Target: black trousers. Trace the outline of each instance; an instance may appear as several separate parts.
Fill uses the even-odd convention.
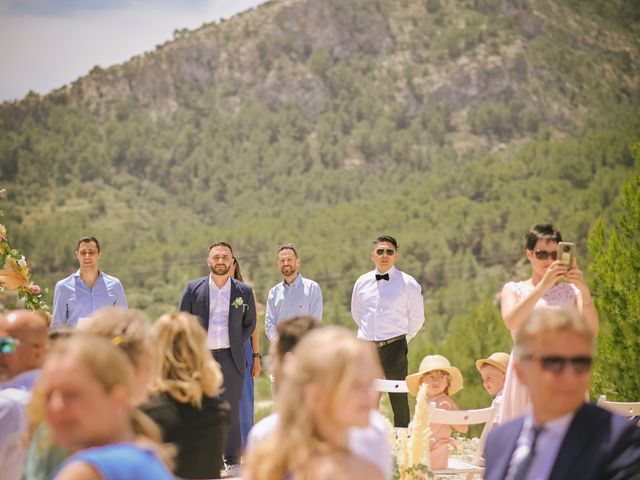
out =
[[[384,374],[386,379],[395,380],[404,380],[408,373],[408,363],[407,358],[408,348],[406,338],[403,338],[394,342],[377,348]],[[393,413],[394,427],[408,427],[410,415],[407,393],[389,393],[389,398]]]
[[[225,445],[224,452],[224,459],[227,464],[240,464],[241,446],[241,435],[239,409],[242,391],[243,378],[243,374],[239,373],[233,361],[230,348],[226,349],[216,350],[211,351],[214,358],[220,365],[223,376],[222,392],[219,396],[230,404],[230,416],[229,431]]]

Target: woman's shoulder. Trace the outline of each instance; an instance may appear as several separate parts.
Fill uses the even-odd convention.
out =
[[[383,476],[379,469],[365,459],[346,452],[333,452],[314,456],[306,464],[302,478],[330,478],[336,480],[382,480]]]

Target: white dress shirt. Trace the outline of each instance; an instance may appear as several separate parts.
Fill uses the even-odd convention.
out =
[[[415,336],[422,326],[425,320],[424,313],[424,301],[421,292],[421,287],[413,277],[392,267],[388,272],[389,280],[376,280],[375,275],[380,273],[376,269],[361,276],[356,282],[353,290],[351,308],[352,315],[358,327],[358,338],[373,341],[385,340],[405,334],[408,341]]]
[[[541,425],[543,429],[540,433],[536,445],[536,452],[526,476],[526,480],[547,480],[550,475],[563,440],[576,412],[571,412]],[[516,443],[516,447],[512,455],[508,472],[507,479],[512,478],[516,471],[519,465],[529,453],[533,439],[533,434],[534,418],[530,409],[525,415],[522,431]]]
[[[229,331],[229,316],[231,288],[231,282],[229,277],[222,288],[218,288],[210,274],[209,279],[209,323],[207,333],[207,347],[211,350],[215,349],[230,348]]]

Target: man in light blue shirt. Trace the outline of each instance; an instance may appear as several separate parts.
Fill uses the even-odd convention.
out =
[[[320,322],[322,318],[323,302],[322,293],[319,285],[314,281],[304,278],[298,271],[300,264],[300,260],[293,244],[286,244],[278,248],[278,265],[284,277],[283,281],[274,286],[269,292],[266,309],[265,322],[265,333],[271,342],[276,338],[276,324],[289,318],[300,315],[310,315]]]
[[[78,242],[76,254],[80,267],[78,271],[57,283],[55,287],[51,328],[68,327],[75,328],[79,322],[90,316],[99,309],[116,306],[128,308],[123,286],[118,278],[105,274],[99,270],[99,263],[101,255],[100,245],[96,237],[83,237]]]

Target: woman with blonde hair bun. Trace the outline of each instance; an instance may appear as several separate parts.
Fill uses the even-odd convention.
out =
[[[134,375],[131,363],[123,352],[106,339],[84,334],[78,334],[67,340],[62,340],[55,345],[49,354],[44,366],[40,383],[45,419],[51,430],[57,444],[74,452],[51,477],[57,480],[115,480],[123,478],[152,478],[161,480],[174,478],[161,459],[165,452],[159,444],[159,431],[152,421],[133,406],[132,398]]]
[[[349,451],[349,427],[368,427],[371,409],[376,407],[377,396],[373,388],[373,380],[382,376],[378,357],[371,344],[355,338],[352,332],[340,327],[325,327],[309,333],[301,340],[285,363],[283,380],[279,387],[276,409],[279,415],[279,422],[274,433],[257,446],[247,459],[246,478],[253,480],[314,479],[376,480],[383,478],[382,473],[372,464]]]
[[[161,316],[154,326],[153,342],[155,350],[155,376],[151,383],[151,399],[141,408],[160,426],[164,441],[175,445],[177,449],[176,466],[176,475],[181,478],[195,479],[219,477],[223,464],[223,451],[229,425],[229,406],[217,396],[222,383],[222,375],[220,367],[211,356],[206,343],[206,333],[195,316],[182,311],[181,313]]]

